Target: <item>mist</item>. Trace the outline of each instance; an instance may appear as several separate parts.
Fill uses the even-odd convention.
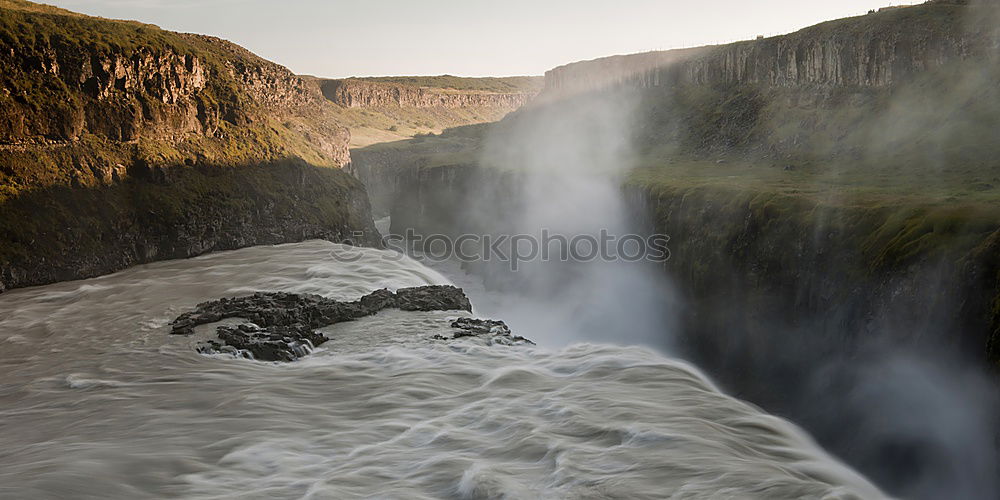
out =
[[[886,290],[904,290],[919,299],[904,302],[866,303],[862,297],[808,307],[770,296],[758,304],[743,298],[757,292],[722,280],[713,295],[720,300],[699,305],[709,313],[689,315],[690,297],[671,283],[682,262],[650,262],[530,260],[513,273],[504,263],[480,263],[474,266],[494,288],[505,292],[501,313],[515,329],[548,344],[595,342],[650,345],[669,355],[687,357],[706,369],[725,389],[804,425],[827,447],[894,493],[910,498],[995,498],[998,493],[997,391],[979,350],[980,343],[954,313],[970,306],[938,293],[956,286],[954,265],[944,255],[915,274],[908,270],[880,285]],[[739,158],[800,168],[801,157],[815,197],[831,204],[853,204],[857,195],[840,188],[860,172],[884,188],[896,188],[923,175],[932,187],[936,176],[962,171],[987,157],[992,142],[983,135],[995,133],[997,65],[969,61],[951,66],[951,72],[918,76],[917,83],[878,97],[864,91],[843,100],[752,88],[737,99],[710,103],[721,116],[738,117],[747,110],[781,110],[795,102],[792,112],[751,120],[748,132],[735,118],[705,127],[693,111],[706,104],[668,87],[607,89],[564,100],[541,100],[489,129],[478,162],[506,180],[498,183],[485,176],[461,206],[465,227],[512,234],[596,235],[603,229],[613,234],[649,234],[648,207],[627,202],[622,188],[628,174],[653,150],[679,156],[695,152],[723,162]],[[816,211],[811,236],[821,265],[826,252],[847,252],[839,257],[856,263],[868,258],[858,247],[828,246],[827,235],[840,231],[840,213]],[[980,5],[966,30],[994,29],[998,9]],[[849,120],[825,122],[825,99],[844,105]],[[670,251],[695,260],[688,241],[673,237]],[[692,135],[707,128],[714,143],[695,144]],[[744,270],[716,268],[712,274],[736,276]],[[834,266],[801,271],[819,275],[836,270]],[[852,125],[831,144],[829,140],[845,122]],[[805,126],[787,128],[799,119]]]
[[[233,1],[58,1],[83,13],[25,0],[0,0],[0,339],[6,369],[0,389],[0,497],[209,498],[269,495],[282,498],[885,498],[980,500],[1000,497],[1000,1],[940,0],[880,9],[869,0],[810,5],[800,2],[612,3],[338,2],[243,2],[233,14]],[[501,74],[545,71],[544,76],[502,78]]]
[[[480,184],[461,209],[466,227],[532,237],[545,251],[519,265],[515,272],[506,261],[487,264],[487,281],[509,294],[501,313],[516,329],[547,344],[560,345],[584,341],[669,348],[677,304],[675,295],[658,262],[648,259],[626,262],[612,254],[580,259],[597,250],[592,243],[604,235],[617,240],[630,235],[644,238],[650,229],[642,225],[623,198],[623,178],[634,167],[637,94],[630,91],[610,91],[575,100],[573,107],[539,104],[514,115],[494,127],[486,137],[479,160],[480,164],[503,174],[509,182]],[[530,245],[524,241],[512,243],[512,253],[523,252]],[[503,212],[482,200],[503,200]]]

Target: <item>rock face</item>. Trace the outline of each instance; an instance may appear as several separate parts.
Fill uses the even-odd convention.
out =
[[[74,140],[86,133],[94,133],[118,140],[134,140],[144,133],[158,136],[189,133],[211,133],[218,125],[219,116],[218,109],[209,109],[199,95],[206,87],[207,73],[199,57],[177,53],[171,49],[155,53],[151,48],[141,47],[129,52],[106,52],[90,53],[52,45],[25,47],[2,44],[0,48],[0,63],[6,68],[16,68],[0,97],[5,103],[0,129],[0,140],[7,143],[37,140],[39,136],[53,139]],[[34,107],[40,96],[29,95],[30,90],[14,81],[15,74],[25,83],[39,81],[63,87],[75,94],[65,102],[53,102],[51,106]]]
[[[356,150],[352,170],[369,190],[374,213],[381,216],[391,215],[391,233],[404,234],[407,229],[418,228],[423,234],[443,234],[456,236],[464,232],[482,230],[464,224],[466,213],[455,208],[469,205],[466,197],[491,197],[489,201],[500,211],[515,208],[518,195],[516,178],[508,173],[479,168],[474,164],[457,164],[423,169],[417,162],[419,158],[403,150],[391,152]],[[490,196],[496,193],[509,193],[510,198],[494,199]],[[494,186],[492,190],[479,190],[482,185]],[[487,200],[482,200],[483,206],[487,205]]]
[[[273,116],[280,119],[310,114],[326,104],[316,85],[229,42],[214,37],[166,32],[152,25],[92,18],[52,8],[52,13],[30,11],[39,6],[26,2],[13,2],[25,9],[3,9],[0,25],[0,67],[4,70],[0,80],[0,145],[47,143],[51,141],[75,141],[89,134],[117,141],[156,140],[179,141],[191,133],[215,139],[229,132],[224,125],[244,126]],[[332,164],[344,165],[349,162],[345,128],[330,129],[338,146],[324,150]],[[28,28],[39,35],[32,40],[21,33]]]
[[[105,274],[140,264],[161,260],[192,257],[209,252],[315,239],[379,247],[381,241],[372,223],[367,197],[359,182],[339,170],[315,167],[297,159],[238,168],[199,166],[169,169],[96,188],[55,187],[27,193],[2,204],[0,231],[4,244],[0,249],[0,281],[8,288],[32,286]]]
[[[350,163],[348,130],[337,122],[337,108],[323,97],[318,85],[227,41],[207,36],[174,33],[141,23],[94,18],[22,0],[7,0],[0,9],[0,242],[0,290],[96,276],[154,260],[195,256],[210,251],[315,238],[379,245],[363,186],[340,168]]]
[[[249,296],[223,299],[199,304],[195,310],[184,314],[173,320],[171,333],[185,335],[193,333],[196,326],[217,322],[229,318],[243,318],[250,322],[236,326],[221,326],[216,330],[220,342],[212,341],[199,345],[198,352],[209,353],[223,352],[232,354],[249,353],[254,359],[266,361],[292,361],[311,352],[313,348],[330,340],[315,329],[372,315],[386,308],[396,308],[406,311],[472,311],[471,303],[460,288],[443,284],[399,289],[395,293],[383,288],[352,302],[339,301],[316,295],[301,295],[286,293],[258,293]],[[511,345],[528,342],[523,338],[511,336],[508,328],[501,322],[461,319],[452,326],[467,331],[469,336],[487,334]]]
[[[368,81],[355,79],[343,79],[341,80],[322,80],[321,87],[324,95],[333,102],[341,106],[373,108],[385,107],[442,108],[495,108],[510,111],[516,110],[532,99],[534,92],[512,93],[428,88],[383,82]]]
[[[557,67],[545,73],[545,86],[539,98],[545,100],[566,97],[623,85],[645,88],[662,85],[662,73],[664,69],[709,53],[712,48],[695,48],[608,57],[573,63]]]
[[[39,139],[73,139],[86,132],[129,141],[141,137],[175,137],[189,132],[212,136],[222,122],[241,124],[260,119],[262,112],[299,112],[303,107],[323,105],[324,99],[315,84],[232,43],[214,37],[168,32],[151,25],[89,17],[21,0],[6,1],[0,21],[0,65],[4,68],[0,101],[4,103],[0,132],[0,142]],[[23,35],[29,28],[33,36]]]
[[[787,35],[720,46],[617,56],[561,66],[546,73],[543,99],[571,95],[621,85],[643,88],[692,84],[703,85],[726,85],[751,84],[775,87],[792,87],[805,85],[835,87],[885,87],[958,59],[983,57],[985,53],[997,58],[997,27],[984,23],[963,30],[959,24],[966,22],[964,7],[957,2],[935,2],[916,8],[903,8],[887,10],[861,17],[828,22]]]

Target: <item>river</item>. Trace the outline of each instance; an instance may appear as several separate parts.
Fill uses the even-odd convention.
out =
[[[350,263],[330,256],[345,249],[329,242],[311,242],[222,252],[185,260],[160,262],[93,279],[11,291],[0,296],[0,498],[879,498],[882,494],[864,478],[832,458],[794,425],[720,392],[697,368],[643,347],[577,343],[562,338],[535,338],[540,347],[485,346],[471,342],[436,343],[429,338],[465,312],[410,313],[392,310],[322,330],[333,339],[302,361],[284,364],[196,354],[194,344],[210,334],[205,326],[193,337],[169,336],[168,321],[202,301],[259,291],[313,293],[350,300],[377,289],[468,281],[468,277],[446,275],[388,251],[360,248]],[[493,305],[487,312],[502,316],[502,306]],[[474,304],[485,295],[470,292]]]

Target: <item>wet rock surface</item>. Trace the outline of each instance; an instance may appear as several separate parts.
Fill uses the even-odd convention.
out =
[[[462,289],[451,286],[427,286],[399,289],[395,295],[395,307],[405,311],[463,310],[471,312],[472,306]]]
[[[197,351],[206,354],[224,353],[266,361],[293,361],[312,352],[315,347],[330,339],[302,325],[284,326],[276,326],[264,329],[252,323],[246,323],[235,326],[220,326],[217,330],[218,337],[222,342],[210,340],[197,346]]]
[[[532,341],[520,336],[513,334],[504,321],[471,318],[463,317],[453,321],[450,326],[457,330],[450,338],[442,335],[435,335],[434,340],[452,340],[469,337],[479,338],[486,341],[487,345],[536,345]]]
[[[462,289],[446,284],[399,289],[395,292],[385,289],[375,291],[355,301],[340,301],[316,295],[277,292],[257,293],[248,296],[222,299],[199,304],[195,310],[181,315],[172,322],[172,334],[186,335],[193,334],[195,327],[232,318],[242,318],[248,322],[235,326],[231,325],[219,326],[216,331],[218,339],[199,344],[197,350],[203,353],[226,353],[245,356],[264,361],[294,361],[330,339],[314,330],[315,329],[372,315],[384,309],[397,308],[406,311],[440,311],[461,310],[471,312],[471,304]],[[463,322],[468,318],[462,318],[451,325],[473,335],[509,335],[509,329],[501,322],[481,320],[481,324]]]

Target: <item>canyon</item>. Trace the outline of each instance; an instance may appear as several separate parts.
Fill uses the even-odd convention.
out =
[[[1000,15],[986,1],[938,0],[820,24],[791,34],[723,45],[609,57],[559,66],[539,78],[380,77],[331,79],[298,75],[223,39],[165,31],[153,25],[91,17],[22,0],[0,1],[0,291],[95,277],[137,266],[246,247],[247,268],[267,270],[257,277],[197,259],[186,264],[165,262],[152,269],[181,269],[190,297],[243,297],[196,304],[186,295],[174,302],[197,308],[178,317],[173,303],[148,290],[139,306],[157,305],[181,338],[195,337],[194,326],[247,315],[258,324],[224,325],[197,351],[215,356],[244,349],[304,370],[333,356],[306,356],[318,342],[338,343],[313,330],[354,319],[363,326],[347,344],[391,346],[400,323],[440,329],[452,340],[484,334],[488,345],[531,344],[497,321],[445,317],[443,312],[472,311],[464,291],[448,285],[451,300],[387,328],[379,310],[401,306],[411,286],[444,285],[449,279],[411,261],[392,261],[373,220],[388,217],[391,234],[500,236],[541,228],[524,213],[540,208],[570,209],[570,222],[602,224],[613,208],[628,221],[618,229],[669,236],[670,259],[640,269],[658,285],[626,287],[611,272],[592,282],[558,281],[537,286],[544,272],[515,273],[500,262],[465,262],[461,269],[486,287],[481,293],[539,302],[553,311],[583,289],[610,295],[569,309],[597,330],[630,333],[652,327],[655,336],[577,338],[573,341],[622,342],[605,371],[629,375],[617,361],[634,357],[647,369],[658,364],[629,352],[636,343],[694,361],[728,392],[803,425],[819,442],[893,494],[914,498],[969,497],[995,490],[1000,318],[1000,101]],[[507,354],[486,354],[498,367],[485,384],[511,390],[538,373],[508,366]],[[124,338],[135,323],[163,338],[169,323],[152,322],[134,309],[116,331]],[[643,440],[629,433],[594,428],[615,447]],[[30,304],[54,316],[43,289],[22,291]],[[651,307],[663,323],[647,324],[628,308],[633,302]],[[340,242],[361,247],[362,260],[339,262]],[[713,395],[711,383],[694,372],[671,368]],[[561,263],[552,276],[584,275],[577,263]],[[398,366],[421,362],[388,348]],[[65,294],[104,290],[95,280]],[[531,350],[508,358],[531,367]],[[579,324],[556,321],[553,330],[580,330]],[[209,272],[250,287],[232,289]],[[130,289],[142,280],[124,279],[116,289]],[[482,356],[460,342],[449,349]],[[11,313],[20,329],[36,325]],[[386,284],[406,286],[363,295]],[[296,395],[294,382],[276,392]],[[569,347],[566,364],[581,363]],[[385,368],[375,352],[372,371]],[[587,170],[607,163],[610,173]],[[610,185],[615,204],[602,198]]]
[[[541,83],[535,78],[471,79],[424,76],[414,81],[332,80],[297,75],[230,42],[209,36],[168,32],[150,24],[94,18],[21,0],[5,0],[0,6],[0,68],[0,166],[0,232],[7,243],[0,250],[0,290],[94,276],[157,260],[190,257],[213,251],[318,238],[379,246],[363,185],[342,169],[350,164],[349,147],[439,131],[446,127],[498,120],[530,99]]]
[[[990,177],[996,174],[995,143],[983,140],[981,117],[958,118],[950,112],[982,101],[993,112],[996,92],[990,83],[1000,57],[994,25],[967,26],[966,6],[950,2],[932,2],[922,6],[889,10],[859,18],[831,22],[780,37],[716,47],[626,56],[569,65],[547,73],[545,90],[535,103],[495,125],[454,128],[437,137],[356,149],[351,168],[368,187],[376,215],[392,215],[393,233],[451,234],[484,231],[464,215],[485,186],[500,186],[507,199],[487,198],[500,212],[517,210],[517,171],[477,153],[487,141],[514,140],[517,128],[544,114],[602,99],[640,102],[635,147],[640,153],[622,187],[631,206],[664,234],[675,235],[690,248],[679,247],[667,269],[698,298],[727,288],[718,279],[741,281],[740,291],[724,295],[781,295],[779,303],[811,316],[858,293],[858,280],[870,284],[860,288],[881,297],[854,296],[843,307],[864,307],[868,312],[842,314],[851,321],[881,322],[874,314],[896,309],[885,301],[900,301],[899,314],[929,300],[924,291],[955,290],[956,296],[911,318],[913,324],[936,325],[947,316],[975,335],[949,340],[969,345],[992,362],[1000,361],[996,347],[1000,333],[996,252],[997,230]],[[936,108],[948,117],[933,130],[921,127],[888,143],[870,142],[887,123],[924,117],[906,105],[922,101],[944,74],[960,76],[952,87],[932,89],[953,97],[938,99]],[[941,192],[894,177],[903,167],[937,177]],[[956,162],[975,169],[983,187],[965,188],[969,171],[954,167],[933,150],[961,150]],[[875,190],[856,193],[850,185],[871,182]],[[934,286],[921,280],[955,279]],[[986,68],[967,64],[972,60],[989,62]],[[720,276],[713,277],[703,269],[718,269]],[[719,259],[710,266],[698,260]],[[869,328],[851,323],[849,330]]]
[[[582,119],[622,121],[626,174],[619,179],[621,195],[638,227],[670,237],[671,258],[660,266],[680,295],[680,323],[672,339],[652,340],[657,347],[673,345],[736,394],[801,423],[824,444],[895,494],[920,498],[965,494],[956,484],[976,482],[951,466],[958,441],[974,447],[975,437],[937,434],[929,428],[945,407],[973,407],[995,399],[995,371],[1000,361],[1000,220],[995,187],[1000,175],[996,140],[1000,46],[994,8],[982,2],[935,1],[822,24],[788,35],[721,46],[614,57],[567,65],[547,72],[544,91],[530,104],[496,124],[451,129],[438,136],[356,149],[351,168],[368,187],[376,215],[390,215],[393,234],[502,234],[526,229],[513,224],[531,191],[517,155],[504,155],[502,144],[532,144],[532,132],[544,138],[553,118],[589,107],[606,110]],[[466,265],[497,289],[517,290],[532,277],[512,275],[501,266]],[[925,413],[928,428],[918,432],[884,430],[873,409],[891,420],[922,421],[908,412]],[[964,423],[991,437],[999,430],[986,411],[962,416]],[[964,389],[974,399],[915,402],[929,390],[960,398]],[[915,366],[927,367],[919,388],[902,372]],[[963,388],[959,373],[980,371],[991,374]],[[577,149],[604,139],[583,136]]]

